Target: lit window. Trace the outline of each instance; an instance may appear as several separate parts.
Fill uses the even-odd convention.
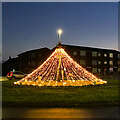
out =
[[[120,72],[120,68],[118,68],[119,73]]]
[[[98,64],[101,64],[101,61],[98,61]]]
[[[86,51],[81,50],[80,52],[80,56],[86,56]]]
[[[98,53],[98,56],[101,56],[101,53]]]
[[[113,61],[109,61],[109,64],[112,65],[113,65]]]
[[[118,58],[120,58],[120,54],[118,54]]]
[[[107,57],[107,54],[105,52],[104,57]]]
[[[109,57],[112,58],[113,58],[113,53],[109,53]]]
[[[92,68],[92,73],[97,73],[97,68]]]
[[[107,64],[107,61],[104,61],[104,64]]]
[[[83,59],[80,60],[80,65],[85,65],[86,63],[87,62]]]
[[[98,70],[99,74],[101,71],[100,67]]]
[[[97,65],[97,60],[92,60],[92,65]]]
[[[113,68],[109,68],[109,71],[112,72],[113,72]]]
[[[73,55],[77,55],[77,52],[75,51],[74,50]]]
[[[97,56],[97,52],[92,52],[92,56],[95,57]]]

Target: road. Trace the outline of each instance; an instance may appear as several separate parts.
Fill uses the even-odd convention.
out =
[[[2,113],[3,118],[118,118],[118,107],[116,106],[110,106],[106,107],[100,106],[96,106],[98,107],[89,107],[85,108],[87,107],[75,108],[3,108],[3,115]]]

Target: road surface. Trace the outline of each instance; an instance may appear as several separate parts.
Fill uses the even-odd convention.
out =
[[[75,108],[3,108],[3,112],[2,114],[3,118],[118,118],[118,107],[116,106],[106,106],[108,107],[99,106],[95,107],[97,106],[93,107],[89,107],[85,108],[87,107]]]

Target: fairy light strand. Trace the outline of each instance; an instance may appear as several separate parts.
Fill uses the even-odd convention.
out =
[[[46,61],[35,70],[31,73],[29,74],[24,78],[19,81],[13,83],[16,85],[31,85],[36,86],[34,85],[41,86],[78,86],[89,85],[100,84],[104,84],[108,82],[101,79],[97,78],[98,77],[89,72],[84,68],[76,62],[67,54],[63,48],[56,48],[54,52],[50,55]]]

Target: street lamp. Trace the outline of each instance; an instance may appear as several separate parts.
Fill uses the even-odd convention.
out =
[[[59,29],[58,29],[57,33],[58,31],[59,40],[59,44],[61,44],[61,39],[62,31],[63,30]]]

